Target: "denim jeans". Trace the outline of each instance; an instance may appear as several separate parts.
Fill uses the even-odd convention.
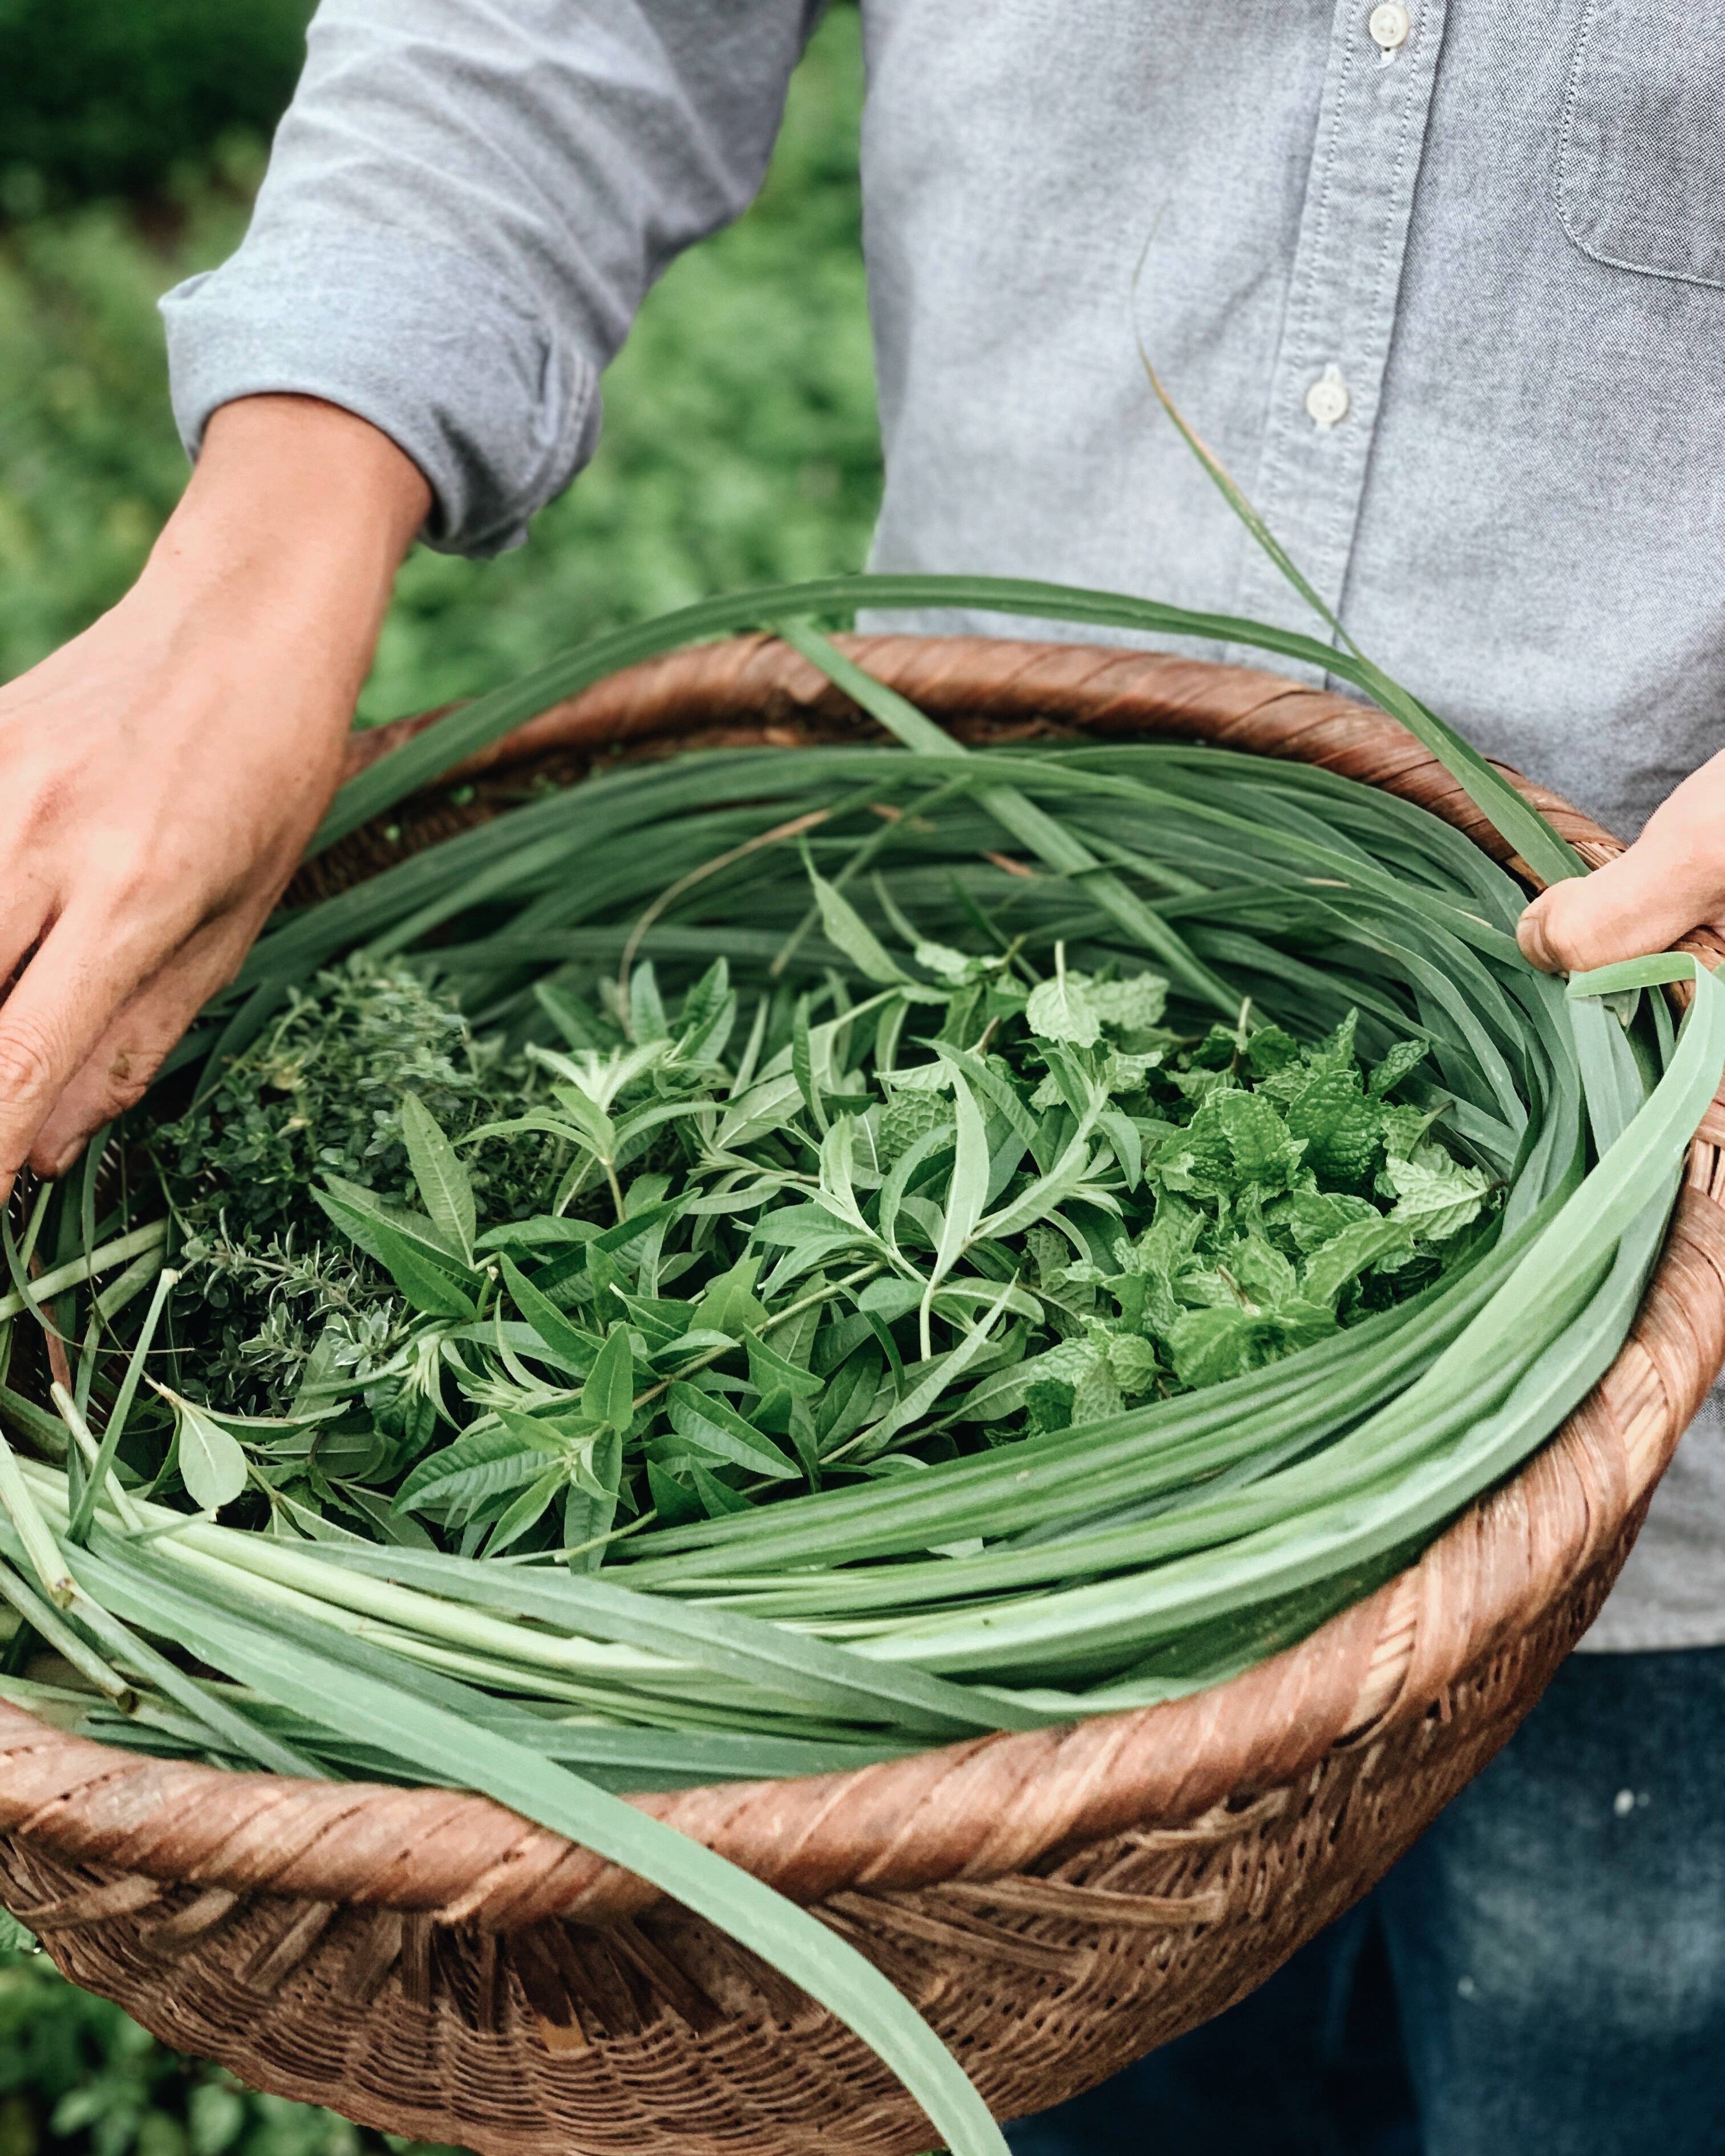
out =
[[[1022,2156],[1722,2156],[1725,2138],[1725,1648],[1573,1657],[1506,1751],[1447,1810],[1373,1895],[1234,2010],[1155,2054],[1096,2092],[1016,2125],[1008,2137]]]

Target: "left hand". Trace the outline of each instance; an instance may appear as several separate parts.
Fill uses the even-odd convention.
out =
[[[1640,839],[1620,856],[1594,873],[1554,885],[1532,901],[1517,930],[1522,951],[1532,964],[1549,972],[1580,971],[1666,949],[1689,931],[1702,926],[1725,926],[1725,753],[1712,759],[1676,788],[1651,818]]]

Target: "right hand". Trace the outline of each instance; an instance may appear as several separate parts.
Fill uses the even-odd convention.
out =
[[[0,691],[0,988],[11,982],[0,1004],[0,1204],[26,1161],[44,1175],[64,1172],[91,1133],[140,1098],[164,1057],[211,994],[232,978],[298,861],[338,783],[355,701],[369,664],[396,569],[429,504],[419,471],[382,434],[343,410],[309,399],[269,396],[229,404],[214,414],[188,490],[133,590],[86,633]]]

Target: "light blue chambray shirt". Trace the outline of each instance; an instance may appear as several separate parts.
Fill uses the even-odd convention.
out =
[[[1148,395],[1136,350],[1132,270],[1153,232],[1136,316],[1175,394],[1364,648],[1471,736],[1630,835],[1667,789],[1720,745],[1725,657],[1725,0],[865,0],[865,232],[887,474],[874,566],[1053,578],[1313,627],[1224,508]],[[221,402],[271,389],[326,397],[373,420],[417,460],[435,489],[430,544],[480,554],[511,545],[593,450],[600,378],[651,281],[678,251],[738,213],[761,182],[813,0],[323,0],[249,238],[230,262],[165,301],[177,416],[190,449]],[[1725,1643],[1725,1423],[1716,1396],[1679,1455],[1628,1571],[1589,1642],[1619,1648]]]

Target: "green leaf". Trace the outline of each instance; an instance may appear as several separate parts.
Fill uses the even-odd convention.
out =
[[[547,1214],[518,1222],[506,1222],[477,1236],[475,1247],[477,1251],[566,1250],[595,1239],[601,1233],[598,1222],[584,1219],[574,1219]]]
[[[809,998],[805,996],[798,999],[793,1014],[791,1057],[792,1070],[798,1090],[818,1129],[824,1135],[828,1126],[820,1086],[814,1067]]]
[[[600,1349],[598,1337],[577,1326],[529,1280],[506,1255],[500,1261],[500,1269],[511,1299],[546,1350],[549,1358],[570,1374],[585,1377]]]
[[[440,1318],[472,1320],[476,1314],[474,1301],[444,1268],[424,1255],[416,1245],[382,1218],[365,1214],[329,1193],[314,1190],[311,1194],[338,1227],[384,1267],[411,1306],[426,1315]]]
[[[728,961],[721,954],[685,994],[680,1015],[679,1055],[690,1062],[717,1060],[723,1051],[736,1017],[737,1000],[731,990]]]
[[[1213,1093],[1200,1106],[1186,1129],[1186,1146],[1193,1163],[1192,1172],[1204,1187],[1230,1194],[1254,1187],[1266,1197],[1286,1188],[1303,1156],[1303,1147],[1271,1101],[1260,1094],[1232,1089]]]
[[[1411,1159],[1389,1158],[1381,1172],[1398,1201],[1388,1217],[1423,1240],[1445,1240],[1480,1216],[1491,1182],[1482,1172],[1455,1161],[1438,1145],[1418,1145]]]
[[[754,1240],[773,1246],[793,1247],[804,1244],[824,1245],[836,1240],[842,1244],[854,1240],[854,1230],[822,1204],[812,1202],[780,1207],[762,1214],[754,1231]]]
[[[890,955],[843,893],[819,873],[805,850],[804,860],[826,938],[870,981],[886,987],[911,985],[911,978]]]
[[[1322,1183],[1357,1188],[1365,1179],[1380,1152],[1381,1115],[1375,1103],[1364,1097],[1357,1070],[1350,1065],[1343,1070],[1318,1070],[1287,1106],[1286,1124],[1290,1135],[1305,1144],[1304,1163]]]
[[[162,1387],[156,1388],[172,1404],[177,1418],[177,1465],[187,1492],[199,1510],[214,1512],[237,1499],[247,1486],[248,1471],[244,1448],[231,1435],[193,1404]]]
[[[739,1339],[746,1329],[760,1327],[769,1313],[753,1291],[762,1260],[757,1256],[744,1258],[711,1281],[695,1306],[694,1322],[701,1327]]]
[[[685,1443],[700,1452],[776,1481],[799,1477],[801,1471],[787,1455],[720,1398],[680,1380],[671,1386],[668,1397],[668,1410],[672,1427]]]
[[[1266,1217],[1281,1229],[1285,1229],[1300,1253],[1310,1254],[1357,1222],[1370,1222],[1383,1217],[1369,1200],[1351,1194],[1294,1191],[1266,1210]]]
[[[953,1126],[953,1110],[945,1097],[925,1089],[896,1086],[876,1117],[875,1130],[880,1165],[890,1169],[922,1138]]]
[[[486,1543],[485,1555],[495,1558],[536,1525],[567,1483],[567,1471],[560,1465],[548,1469],[516,1497],[495,1525]]]
[[[747,1513],[752,1508],[748,1497],[742,1492],[732,1489],[695,1459],[686,1460],[686,1470],[708,1517],[721,1517],[728,1514]]]
[[[603,1544],[617,1519],[617,1493],[604,1497],[571,1482],[562,1496],[562,1546],[573,1553],[568,1563],[576,1572],[597,1572],[607,1554]],[[685,1517],[698,1521],[701,1512],[699,1505],[691,1505]],[[668,1525],[671,1517],[659,1513]],[[649,1485],[651,1488],[651,1471],[649,1467]],[[609,1440],[618,1441],[614,1430]]]
[[[618,1136],[611,1118],[583,1086],[567,1083],[552,1087],[553,1096],[569,1127],[567,1136],[603,1160],[614,1157]],[[557,1125],[552,1118],[527,1116],[517,1119],[515,1127],[557,1130]],[[507,1126],[487,1126],[469,1134],[465,1142],[472,1143],[483,1136],[502,1133]]]
[[[1169,1342],[1175,1373],[1182,1383],[1197,1389],[1211,1386],[1261,1367],[1281,1352],[1281,1332],[1271,1316],[1237,1306],[1198,1309],[1183,1313],[1170,1330]]]
[[[1260,1027],[1248,1036],[1245,1053],[1247,1066],[1255,1077],[1262,1079],[1302,1061],[1299,1042],[1280,1025],[1271,1024]]]
[[[620,1304],[643,1340],[649,1358],[685,1337],[689,1306],[671,1298],[651,1298],[633,1295],[615,1286],[611,1290],[612,1301]]]
[[[1159,1023],[1165,1009],[1169,985],[1166,978],[1147,970],[1112,982],[1086,981],[1084,990],[1085,999],[1106,1026],[1137,1033],[1154,1027]]]
[[[470,1264],[477,1231],[476,1208],[471,1178],[445,1134],[418,1096],[410,1093],[404,1096],[401,1105],[403,1137],[416,1185],[429,1216],[445,1238],[454,1244]]]
[[[963,985],[976,977],[979,965],[963,952],[932,941],[921,940],[914,944],[913,954],[916,964],[952,986]]]
[[[811,1371],[788,1361],[752,1331],[745,1328],[742,1337],[747,1353],[751,1378],[764,1397],[775,1390],[786,1392],[801,1399],[819,1399],[824,1389],[824,1381]]]
[[[583,1435],[572,1453],[569,1470],[572,1482],[596,1501],[614,1506],[621,1486],[624,1439],[615,1425],[607,1424]]]
[[[445,1235],[429,1216],[383,1200],[369,1189],[332,1173],[323,1178],[327,1194],[361,1219],[382,1224],[414,1248],[424,1257],[459,1277],[465,1277],[470,1267],[458,1243]]]
[[[594,1362],[581,1392],[581,1412],[593,1422],[606,1424],[626,1435],[634,1419],[634,1363],[629,1326],[620,1322],[611,1325],[604,1345]]]
[[[1031,990],[1026,1006],[1025,1022],[1037,1036],[1084,1046],[1092,1045],[1101,1039],[1103,1019],[1089,995],[1089,984],[1081,975],[1066,973],[1054,979],[1043,981]]]
[[[1142,1177],[1142,1140],[1135,1123],[1121,1110],[1111,1108],[1102,1111],[1097,1119],[1098,1127],[1111,1145],[1129,1190],[1136,1188]]]
[[[953,1167],[949,1181],[942,1226],[927,1292],[952,1270],[975,1235],[987,1202],[990,1165],[983,1120],[967,1079],[961,1074],[953,1090],[957,1134]]]
[[[1072,1426],[1078,1427],[1122,1413],[1125,1404],[1120,1387],[1113,1373],[1111,1357],[1098,1353],[1075,1386],[1071,1412]]]
[[[1074,1424],[1076,1384],[1068,1379],[1050,1377],[1034,1379],[1023,1387],[1022,1400],[1031,1433],[1038,1435],[1063,1431]]]
[[[406,1479],[395,1496],[394,1509],[405,1512],[434,1506],[470,1510],[488,1499],[531,1483],[547,1471],[547,1460],[562,1456],[565,1441],[552,1427],[505,1410],[497,1426],[470,1430],[420,1461]]]
[[[591,1010],[553,983],[542,981],[534,984],[534,998],[553,1022],[570,1049],[576,1050],[603,1050],[614,1037],[614,1032],[608,1034]]]
[[[1303,1295],[1313,1301],[1333,1306],[1343,1289],[1384,1258],[1404,1255],[1413,1249],[1412,1234],[1405,1222],[1375,1215],[1351,1222],[1313,1250],[1301,1270],[1301,1286]]]
[[[631,972],[629,982],[629,1029],[634,1040],[639,1044],[669,1039],[670,1033],[653,964],[649,960],[637,963]]]
[[[1121,1391],[1130,1397],[1153,1390],[1162,1368],[1153,1342],[1137,1334],[1118,1333],[1107,1336],[1106,1349],[1110,1370]]]
[[[1394,1044],[1371,1073],[1368,1091],[1373,1097],[1381,1098],[1388,1096],[1425,1057],[1427,1051],[1425,1042],[1409,1040]]]
[[[660,1522],[668,1527],[687,1523],[707,1516],[691,1476],[677,1473],[670,1465],[649,1458],[646,1463],[649,1492]]]

